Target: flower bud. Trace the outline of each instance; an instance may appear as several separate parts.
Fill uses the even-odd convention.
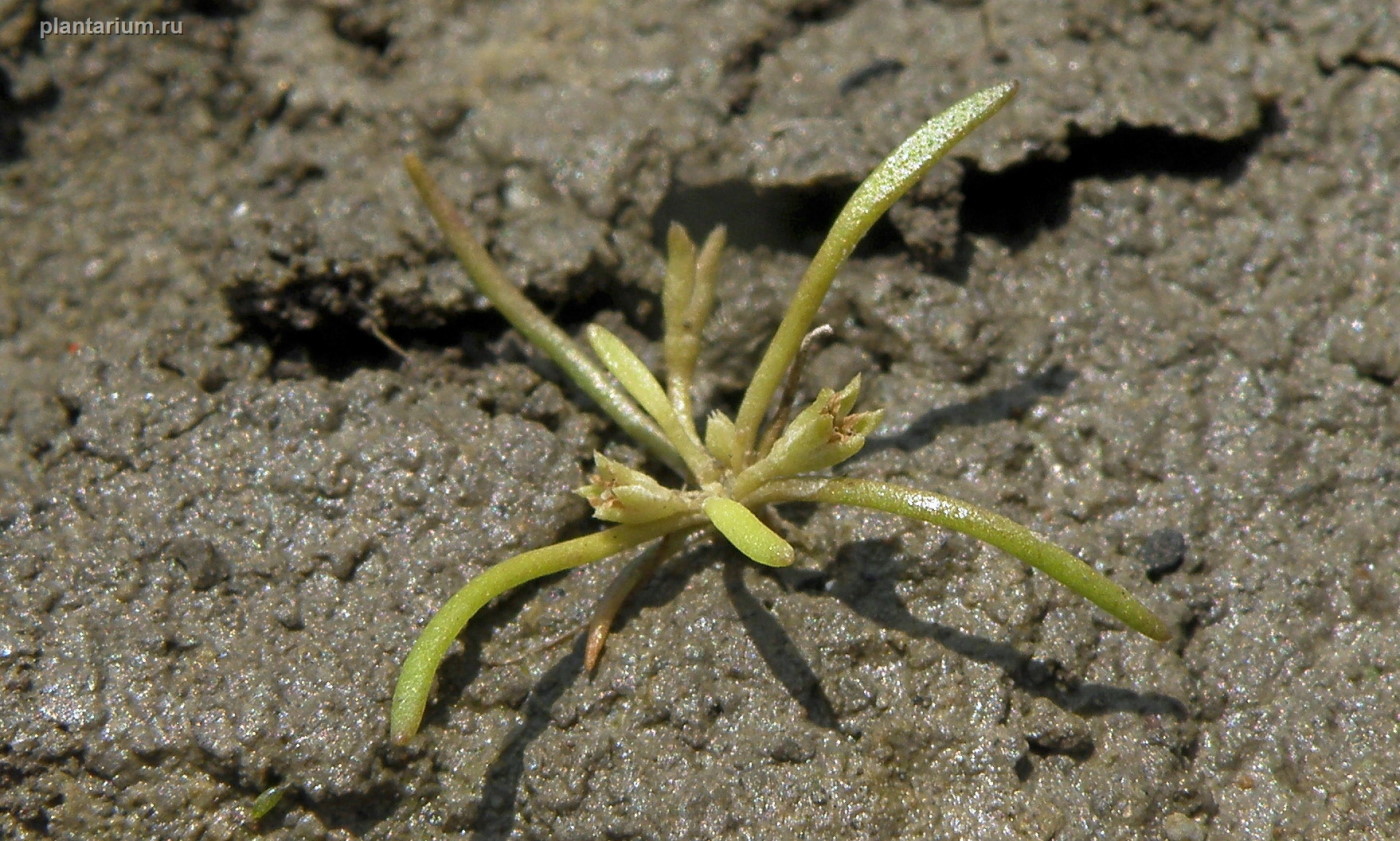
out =
[[[883,414],[880,410],[862,413],[850,414],[859,394],[860,380],[858,376],[839,392],[824,387],[815,400],[792,420],[765,457],[748,469],[737,483],[745,489],[751,489],[774,479],[817,471],[841,463],[856,454],[864,445],[866,435],[878,425]]]

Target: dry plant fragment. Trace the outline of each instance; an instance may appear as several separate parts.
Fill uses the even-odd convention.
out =
[[[398,679],[391,708],[390,736],[402,744],[417,732],[441,659],[470,618],[497,595],[532,579],[588,563],[664,538],[660,550],[629,565],[599,603],[590,627],[586,656],[590,669],[597,659],[613,617],[626,594],[693,532],[710,526],[748,558],[771,567],[794,562],[795,549],[758,515],[764,505],[800,501],[855,505],[915,518],[976,537],[1041,570],[1143,634],[1158,641],[1170,638],[1168,626],[1126,591],[1071,554],[1011,520],[958,499],[883,482],[819,475],[855,455],[881,419],[881,410],[853,412],[860,390],[859,377],[839,391],[827,388],[793,416],[785,406],[773,412],[776,393],[793,371],[818,309],[838,269],[873,223],[956,143],[1011,100],[1018,86],[1010,81],[969,96],[925,124],[872,171],[848,201],[802,279],[733,419],[718,410],[709,415],[702,435],[693,415],[692,383],[702,330],[712,308],[724,231],[712,233],[699,249],[678,225],[668,231],[668,261],[662,296],[666,377],[659,380],[619,338],[595,324],[586,331],[593,358],[512,287],[415,157],[405,159],[408,173],[473,282],[523,335],[542,350],[642,447],[684,479],[684,487],[669,488],[649,474],[597,454],[591,482],[577,491],[593,506],[596,518],[618,524],[600,532],[516,555],[478,574],[437,611],[409,652]]]

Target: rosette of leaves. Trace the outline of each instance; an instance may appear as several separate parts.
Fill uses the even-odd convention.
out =
[[[543,352],[661,466],[681,479],[669,485],[647,472],[598,455],[589,484],[578,490],[610,528],[506,558],[473,578],[439,609],[418,637],[402,666],[391,707],[390,736],[402,744],[417,732],[442,658],[471,617],[497,595],[531,580],[659,541],[659,547],[625,567],[600,601],[589,627],[586,666],[594,667],[614,617],[625,596],[690,534],[709,528],[754,562],[778,568],[793,563],[797,553],[765,516],[768,506],[791,501],[862,506],[913,518],[975,537],[1042,571],[1144,635],[1159,641],[1171,637],[1167,625],[1125,590],[1070,553],[1004,516],[938,493],[873,480],[833,477],[826,472],[856,454],[880,421],[881,410],[854,411],[860,391],[859,377],[839,390],[824,388],[810,404],[794,412],[791,397],[812,323],[837,270],[880,216],[953,146],[1013,98],[1017,85],[1010,81],[968,96],[925,124],[874,169],[845,205],[803,277],[733,416],[714,410],[699,429],[694,413],[692,387],[701,334],[711,311],[725,233],[717,229],[698,247],[678,224],[669,230],[667,269],[662,293],[664,382],[617,337],[597,324],[585,330],[592,356],[513,287],[414,156],[405,159],[410,177],[472,281],[514,327]]]

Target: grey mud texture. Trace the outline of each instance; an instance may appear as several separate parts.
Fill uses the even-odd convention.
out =
[[[74,0],[0,0],[0,838],[114,839],[1366,839],[1400,838],[1400,201],[1400,20],[1375,0],[1220,3],[816,0],[690,2],[111,2],[100,21],[174,21],[179,35],[39,34],[42,24],[89,19],[92,5]],[[822,316],[835,334],[806,372],[809,389],[865,374],[865,403],[889,408],[884,431],[847,470],[964,496],[1045,531],[1144,598],[1180,631],[1166,646],[1134,636],[1038,574],[972,541],[890,518],[836,509],[787,510],[799,564],[774,574],[699,542],[629,602],[596,675],[582,675],[575,629],[621,559],[527,588],[484,613],[446,663],[421,736],[403,750],[386,745],[388,697],[400,659],[437,604],[490,561],[593,528],[576,488],[593,450],[635,455],[465,284],[398,165],[413,149],[480,228],[504,268],[571,331],[597,319],[635,343],[656,336],[660,237],[670,219],[732,231],[703,383],[707,404],[733,401],[818,237],[861,176],[904,135],[957,97],[1009,77],[1022,94],[899,204],[839,278]],[[260,791],[282,785],[286,796],[260,823],[246,817]]]

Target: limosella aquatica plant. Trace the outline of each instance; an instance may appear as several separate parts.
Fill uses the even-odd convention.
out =
[[[929,121],[879,164],[850,197],[806,271],[733,416],[717,410],[697,425],[692,384],[703,329],[712,310],[724,239],[723,229],[711,233],[699,248],[678,224],[669,228],[667,267],[662,291],[664,380],[659,378],[614,334],[595,324],[585,330],[591,356],[510,283],[416,158],[406,158],[407,172],[472,281],[517,330],[559,366],[568,377],[656,461],[656,475],[597,454],[590,482],[578,490],[609,528],[503,559],[471,579],[427,623],[403,664],[392,702],[389,735],[402,744],[417,732],[441,661],[469,619],[496,596],[531,580],[612,556],[657,541],[660,545],[627,565],[602,597],[589,625],[586,664],[595,665],[615,614],[628,593],[690,535],[702,529],[715,532],[750,560],[776,568],[793,564],[797,553],[765,516],[769,506],[793,501],[859,506],[914,518],[982,540],[1042,571],[1144,635],[1159,641],[1170,638],[1168,626],[1125,590],[1070,553],[1016,522],[962,500],[887,482],[831,476],[829,470],[857,454],[882,417],[879,409],[856,410],[861,387],[859,377],[839,388],[824,388],[800,410],[792,404],[802,351],[819,308],[840,266],[875,222],[951,148],[1015,96],[1015,81],[974,93]]]

